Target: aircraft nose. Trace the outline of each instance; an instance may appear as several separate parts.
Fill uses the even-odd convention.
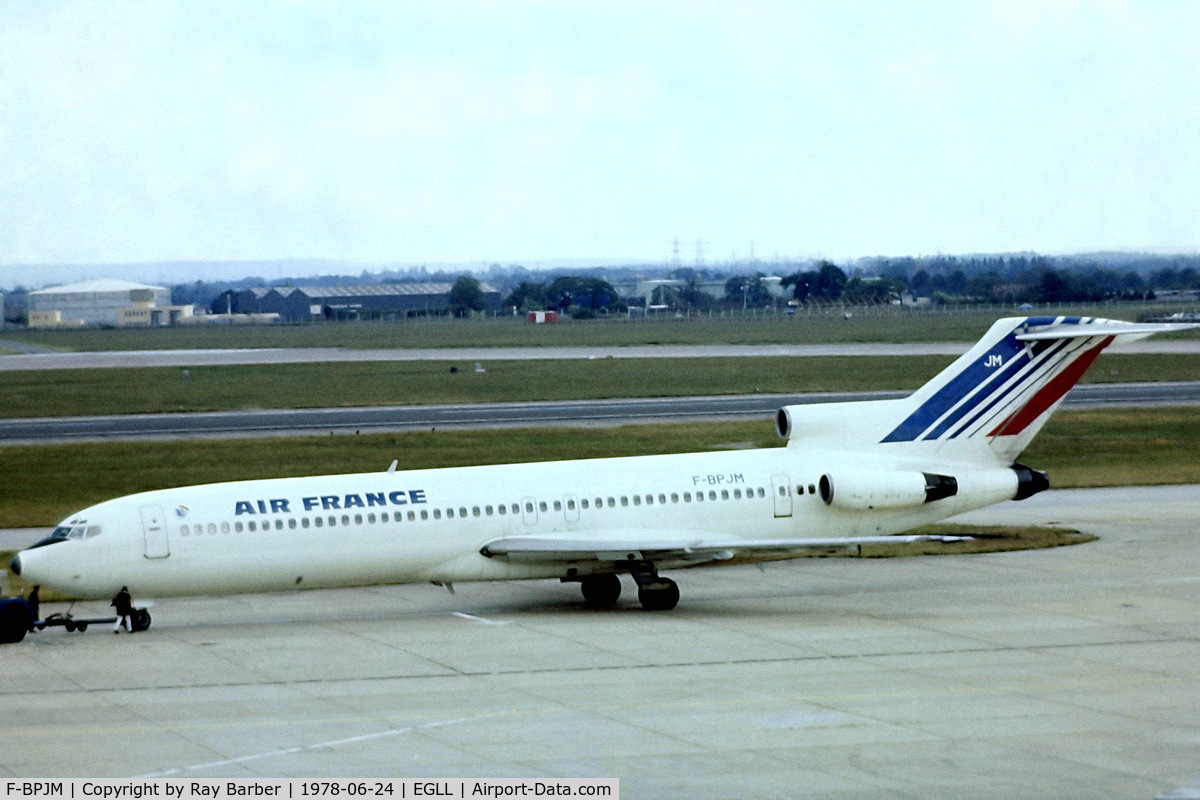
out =
[[[21,576],[21,565],[20,554],[14,556],[10,564],[10,569],[13,574],[17,576]]]

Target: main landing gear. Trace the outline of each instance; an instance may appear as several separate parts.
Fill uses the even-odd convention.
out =
[[[679,586],[671,579],[659,576],[653,565],[645,564],[631,570],[631,574],[638,586],[638,600],[646,611],[664,611],[674,609],[680,600]],[[616,604],[621,592],[621,581],[617,574],[598,574],[583,577],[580,581],[582,593],[589,607],[597,609],[611,608]]]

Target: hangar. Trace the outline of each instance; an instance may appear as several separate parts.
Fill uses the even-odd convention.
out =
[[[171,291],[165,287],[148,285],[115,279],[103,278],[28,292],[27,303],[30,327],[45,327],[99,325],[144,326],[173,324],[192,314],[192,306],[171,306]]]
[[[298,322],[302,321],[376,319],[422,314],[442,314],[449,310],[448,296],[453,284],[449,282],[410,282],[402,283],[334,286],[286,286],[227,291],[218,296],[212,305],[215,314],[258,314],[277,313],[282,321]],[[489,311],[495,311],[500,306],[500,291],[485,283],[481,283]]]

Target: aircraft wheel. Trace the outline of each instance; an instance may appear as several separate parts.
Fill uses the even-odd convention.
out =
[[[674,609],[678,603],[680,596],[678,585],[674,581],[664,578],[660,578],[655,581],[639,586],[639,600],[646,611],[664,611]]]
[[[75,623],[71,622],[66,622],[64,625],[65,630],[68,632],[73,632],[77,629]]]
[[[78,631],[82,632],[87,631],[88,623],[80,623],[76,626]]]
[[[131,622],[131,632],[138,632],[147,630],[151,624],[151,614],[145,609],[134,609],[130,622]]]
[[[581,589],[586,602],[591,608],[611,608],[616,604],[622,589],[620,578],[616,574],[588,575],[581,580]]]
[[[22,641],[33,623],[32,613],[29,604],[22,598],[6,598],[0,601],[0,643],[16,643]]]

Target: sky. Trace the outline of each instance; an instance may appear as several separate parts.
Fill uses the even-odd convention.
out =
[[[71,2],[8,0],[0,5],[0,285],[37,285],[118,273],[113,265],[162,261],[236,261],[308,258],[379,264],[533,264],[559,258],[668,262],[678,239],[681,263],[720,261],[758,259],[1031,251],[1057,253],[1117,250],[1189,252],[1200,249],[1200,3],[1015,0],[996,2],[404,2]],[[241,277],[236,264],[227,275],[150,275],[158,279]]]

